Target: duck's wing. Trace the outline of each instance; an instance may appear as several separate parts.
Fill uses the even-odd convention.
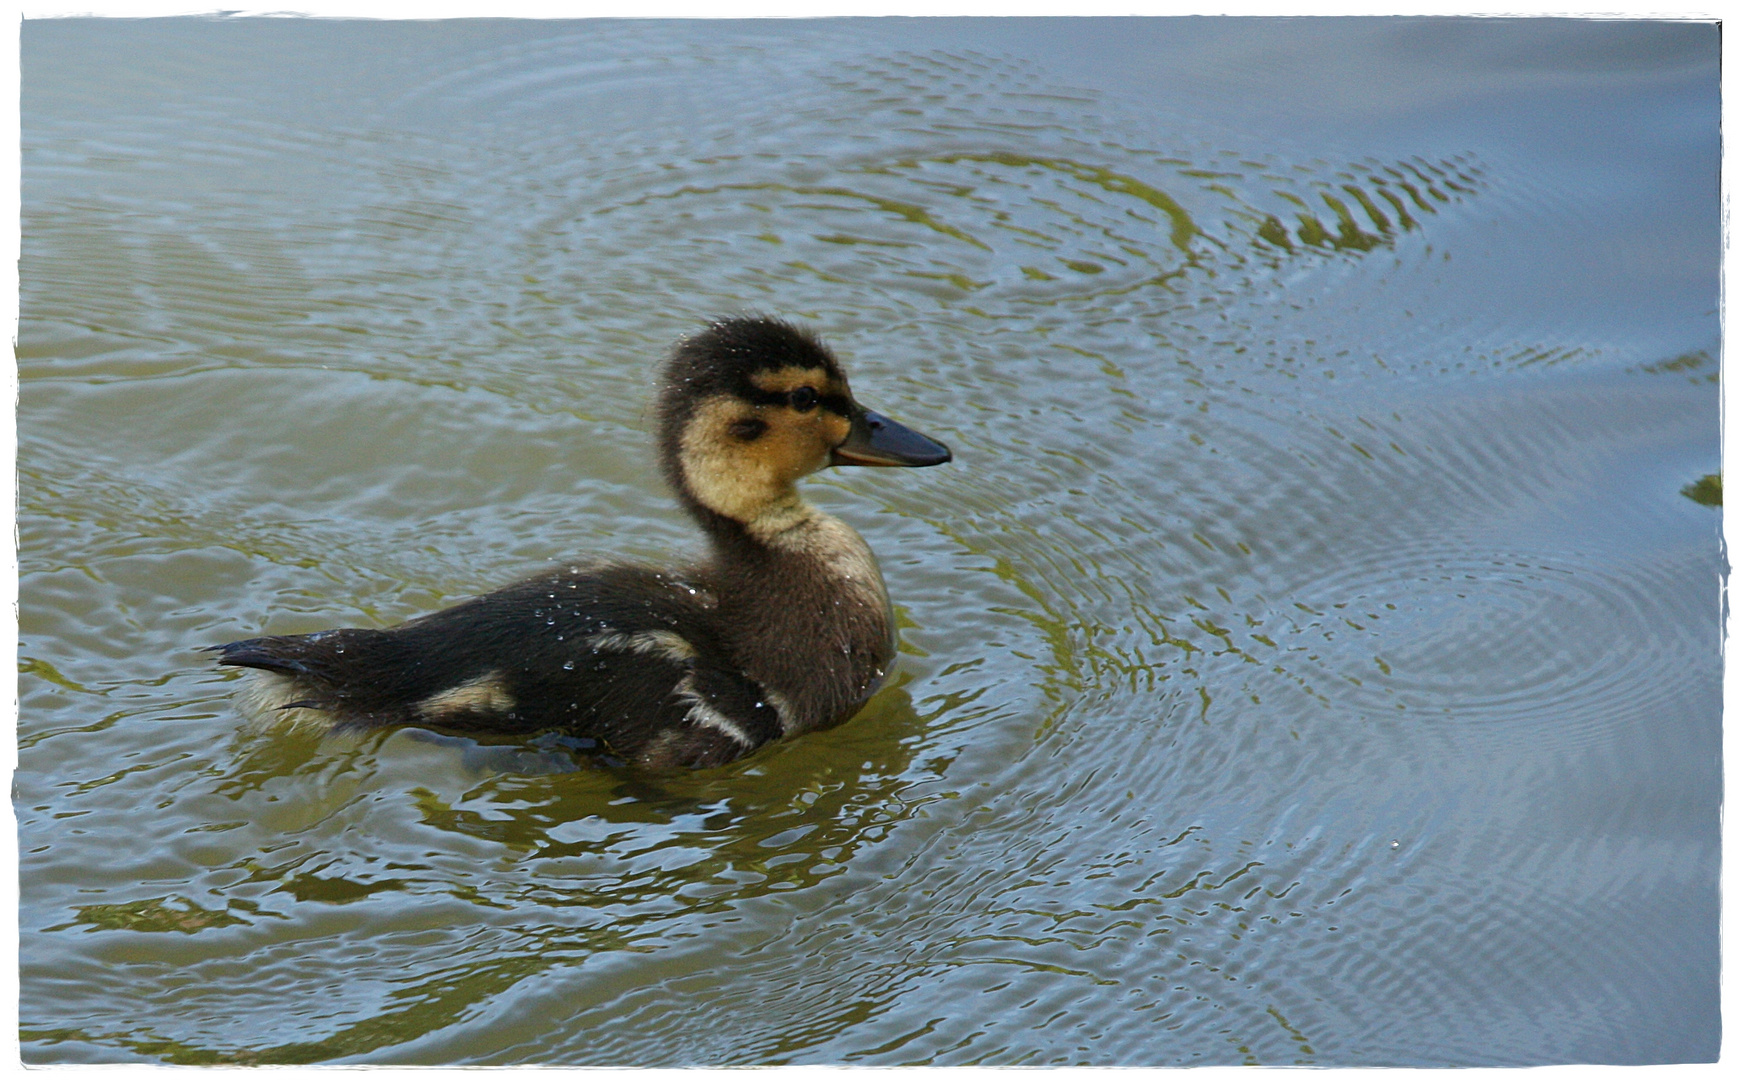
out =
[[[622,756],[653,765],[712,765],[731,760],[783,734],[779,714],[761,687],[737,670],[720,640],[705,590],[669,575],[636,567],[611,566],[558,570],[387,630],[343,629],[308,635],[248,639],[219,647],[218,663],[258,669],[269,674],[253,689],[253,711],[313,710],[340,727],[365,728],[411,723],[466,732],[523,733],[554,728],[601,740]]]

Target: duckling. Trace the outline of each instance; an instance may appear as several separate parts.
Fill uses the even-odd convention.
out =
[[[710,542],[708,558],[677,570],[595,560],[562,567],[388,629],[336,629],[306,635],[257,637],[214,647],[219,664],[253,669],[241,703],[253,715],[319,720],[339,731],[413,725],[460,733],[528,734],[552,729],[598,741],[625,760],[653,768],[717,766],[739,758],[776,739],[836,725],[854,714],[883,682],[896,653],[891,603],[875,556],[858,532],[802,499],[796,481],[829,465],[930,466],[953,460],[948,447],[857,404],[838,360],[814,335],[776,318],[726,319],[677,344],[664,365],[656,411],[658,459],[670,488]]]

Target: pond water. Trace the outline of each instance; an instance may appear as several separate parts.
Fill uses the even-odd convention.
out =
[[[437,22],[33,20],[23,27],[23,234],[19,371],[21,1037],[27,1062],[723,1065],[799,1063],[1433,1065],[1712,1061],[1717,1051],[1721,515],[1697,480],[1718,471],[1718,36],[1712,25],[1431,20]],[[955,463],[928,471],[829,470],[806,489],[877,549],[903,625],[899,674],[856,719],[715,770],[666,776],[598,765],[545,738],[492,746],[413,730],[343,740],[244,726],[203,646],[261,633],[391,624],[584,552],[671,561],[696,543],[650,464],[651,370],[676,337],[740,310],[795,318],[835,345],[865,402],[949,443]]]

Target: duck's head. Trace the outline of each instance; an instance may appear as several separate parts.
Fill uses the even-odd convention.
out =
[[[946,446],[857,404],[838,361],[813,335],[772,317],[726,319],[679,343],[666,364],[658,409],[660,459],[668,479],[687,503],[759,531],[778,528],[780,520],[802,507],[794,485],[799,478],[830,465],[925,466],[946,463],[953,457]]]

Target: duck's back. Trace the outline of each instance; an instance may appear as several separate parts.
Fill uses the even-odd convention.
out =
[[[342,729],[418,724],[449,730],[515,733],[558,728],[600,740],[625,757],[656,766],[716,764],[732,760],[782,734],[780,720],[764,689],[741,672],[721,631],[715,599],[703,585],[643,567],[612,565],[560,569],[387,630],[343,629],[308,635],[257,638],[222,646],[219,663],[260,669],[249,695],[253,712],[266,715],[306,709]]]

